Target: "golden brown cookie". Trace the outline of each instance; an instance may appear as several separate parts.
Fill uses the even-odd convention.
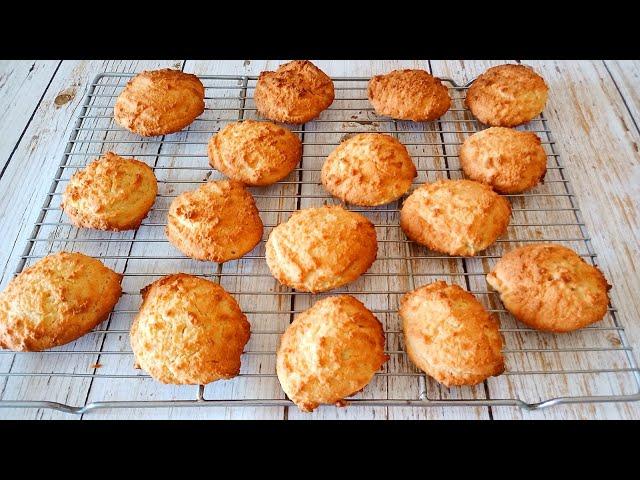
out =
[[[191,124],[196,118],[203,113],[205,107],[204,98],[205,93],[203,84],[196,75],[170,69],[162,69],[139,73],[129,81],[117,99],[114,108],[114,119],[118,124],[134,133],[147,137],[167,134],[179,131]]]
[[[275,121],[298,124],[307,122],[315,118],[324,110],[330,106],[334,99],[334,88],[332,80],[311,62],[297,60],[280,65],[276,71],[264,71],[260,73],[254,93],[254,99],[258,112],[265,117]]]
[[[504,360],[502,350],[503,343],[497,319],[486,311],[482,305],[473,295],[457,285],[449,285],[441,280],[407,293],[402,299],[399,313],[403,322],[403,330],[406,348],[410,359],[416,366],[445,386],[475,385],[492,376],[496,376],[504,372]]]
[[[253,249],[262,240],[263,226],[253,198],[242,183],[232,180],[221,180],[206,183],[195,190],[185,192],[177,196],[170,205],[166,230],[169,241],[186,255],[192,258],[217,262],[223,262],[241,257]]]
[[[599,269],[586,263],[580,256],[570,249],[559,245],[547,244],[533,244],[517,248],[507,253],[498,261],[493,270],[486,278],[488,284],[500,293],[500,297],[505,307],[514,317],[535,329],[554,332],[567,332],[579,329],[601,320],[606,315],[609,301],[607,292],[611,287]]]
[[[64,192],[61,207],[70,218],[73,224],[79,227],[118,231],[138,228],[153,205],[157,194],[157,182],[153,171],[146,163],[133,159],[125,159],[112,152],[107,152],[103,156],[72,176]]]
[[[377,252],[376,232],[372,223],[365,216],[346,210],[339,206],[324,206],[317,208],[309,208],[294,212],[290,218],[273,229],[266,244],[266,260],[271,272],[279,282],[300,291],[319,292],[330,290],[354,281],[368,269],[376,258]]]
[[[451,102],[447,87],[443,85],[441,81],[424,70],[406,70],[394,70],[388,74],[374,76],[370,81],[368,87],[368,97],[378,115],[387,116],[395,119],[419,121],[431,121],[440,117],[450,108]]]
[[[272,184],[286,177],[296,166],[300,161],[302,154],[302,146],[299,137],[286,128],[270,122],[261,122],[250,120],[239,122],[234,122],[227,125],[210,139],[208,147],[209,162],[211,166],[230,178],[254,186],[263,186]]]
[[[23,271],[12,280],[0,295],[0,347],[16,351],[40,351],[71,342],[81,337],[107,318],[121,295],[121,275],[108,268],[97,259],[78,253],[59,252],[45,257]]]
[[[548,88],[543,78],[530,67],[523,65],[507,64],[490,68],[476,79],[469,88],[466,95],[465,104],[479,121],[485,124],[494,126],[513,127],[530,121],[541,113],[546,103],[548,94]]]
[[[205,384],[222,379],[229,379],[238,375],[240,371],[242,352],[250,336],[250,325],[234,298],[216,283],[194,276],[181,273],[163,277],[142,290],[143,301],[140,310],[131,327],[130,340],[137,366],[150,374],[155,380],[167,384]]]
[[[543,178],[546,172],[547,156],[541,144],[540,138],[534,133],[515,130],[510,128],[498,127],[492,127],[473,134],[464,141],[459,153],[461,166],[466,175],[472,179],[492,186],[496,191],[506,194],[520,193],[537,185]]]
[[[282,337],[278,350],[276,368],[279,380],[285,393],[302,411],[311,412],[321,404],[345,405],[344,399],[363,389],[388,358],[384,352],[385,337],[381,323],[361,302],[349,295],[341,295],[322,299],[296,317]]]
[[[362,206],[374,206],[386,204],[400,198],[410,187],[417,174],[416,169],[405,147],[393,136],[377,133],[360,133],[343,142],[331,152],[323,165],[321,175],[323,185],[330,193],[345,202]]]
[[[401,210],[400,225],[409,238],[433,250],[451,255],[472,256],[490,246],[500,236],[505,233],[510,220],[511,206],[507,199],[499,195],[486,185],[470,180],[441,180],[433,183],[423,185],[414,191],[405,201]]]

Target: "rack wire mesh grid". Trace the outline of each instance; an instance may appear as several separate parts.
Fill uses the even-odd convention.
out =
[[[541,333],[524,327],[504,310],[495,292],[488,290],[485,275],[505,251],[530,242],[556,242],[572,248],[594,265],[597,260],[544,115],[521,127],[538,133],[548,155],[548,171],[544,183],[528,193],[508,196],[514,209],[507,235],[475,258],[451,257],[434,253],[407,240],[399,226],[399,201],[379,208],[348,208],[366,215],[376,226],[379,244],[378,259],[367,273],[349,286],[323,294],[298,293],[277,283],[264,262],[264,242],[273,227],[288,218],[296,209],[336,202],[320,185],[320,169],[326,155],[350,134],[374,131],[394,135],[407,147],[419,171],[413,186],[443,178],[462,178],[457,152],[464,138],[482,128],[462,105],[467,88],[447,79],[453,106],[439,121],[426,123],[396,121],[375,115],[366,97],[367,78],[335,78],[336,100],[318,119],[301,126],[289,126],[303,140],[303,162],[285,180],[267,188],[251,188],[265,225],[264,241],[242,259],[221,264],[188,259],[170,245],[164,235],[167,209],[174,195],[221,176],[207,165],[206,146],[211,135],[230,121],[258,118],[252,97],[257,77],[237,76],[201,76],[205,89],[206,111],[184,131],[167,136],[143,139],[120,128],[113,121],[112,110],[115,99],[133,73],[103,73],[93,80],[58,170],[16,273],[48,254],[61,250],[78,251],[98,258],[123,275],[123,295],[110,317],[89,334],[66,346],[39,353],[16,353],[0,350],[0,407],[45,407],[78,414],[100,408],[178,407],[183,406],[276,406],[293,404],[283,394],[275,373],[275,353],[279,337],[295,315],[325,296],[347,291],[365,303],[384,324],[389,361],[366,388],[350,400],[351,404],[374,406],[516,406],[532,410],[558,404],[640,400],[640,375],[624,332],[612,307],[603,322],[564,336]],[[236,379],[201,386],[162,386],[134,367],[127,331],[140,303],[140,289],[161,276],[181,271],[214,279],[235,296],[251,323],[252,335],[242,359],[241,373]],[[401,295],[414,288],[439,279],[458,284],[475,294],[485,307],[500,317],[507,371],[475,387],[445,389],[415,368],[406,357],[397,309]],[[111,233],[74,228],[59,207],[61,195],[71,175],[108,150],[143,160],[153,167],[160,186],[155,206],[137,231]]]

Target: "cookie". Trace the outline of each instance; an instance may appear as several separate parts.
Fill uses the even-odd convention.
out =
[[[239,374],[243,349],[250,338],[250,325],[234,298],[216,283],[194,276],[180,273],[164,277],[142,289],[143,303],[131,327],[130,340],[135,357],[136,366],[147,372],[157,381],[167,384],[206,384],[217,380],[233,378]]]
[[[543,110],[547,100],[548,88],[543,78],[530,67],[523,65],[507,64],[490,68],[476,79],[469,88],[465,100],[465,104],[479,121],[485,124],[493,126],[512,127],[528,122],[539,115]]]
[[[321,404],[345,405],[344,399],[360,391],[370,382],[374,375],[388,359],[384,352],[385,339],[382,324],[361,302],[349,295],[341,295],[322,299],[296,317],[282,337],[277,353],[276,369],[278,378],[286,394],[302,411],[311,412]]]
[[[322,183],[328,192],[345,202],[362,206],[376,206],[386,204],[398,199],[408,190],[417,174],[416,169],[405,147],[393,136],[376,133],[360,133],[346,140],[333,150],[324,163],[321,172]]]
[[[117,99],[114,108],[114,120],[121,126],[132,132],[145,137],[162,135],[177,132],[188,126],[200,115],[204,112],[205,105],[204,100],[205,92],[203,84],[196,75],[170,69],[162,69],[139,73],[129,81]]]
[[[540,138],[534,133],[515,130],[510,128],[498,127],[492,127],[473,134],[465,140],[459,152],[460,164],[465,174],[473,180],[487,184],[500,193],[509,194],[520,193],[539,184],[546,173],[547,156],[541,144]]]
[[[10,281],[6,288],[0,295],[0,347],[16,351],[41,351],[72,342],[84,335],[107,318],[121,295],[121,275],[113,271],[97,259],[78,253],[60,252],[45,257],[23,271]]]
[[[501,374],[504,370],[504,360],[502,352],[503,343],[497,319],[486,311],[482,305],[473,295],[457,285],[450,285],[442,281],[437,281],[408,293],[402,298],[399,313],[402,319],[405,344],[410,360],[420,369],[447,387],[478,384],[489,377]]]
[[[319,116],[321,112],[329,107],[334,99],[334,88],[332,80],[311,62],[296,60],[282,65],[275,71],[264,71],[260,73],[254,93],[254,99],[258,112],[263,116],[274,121],[297,124],[305,123]]]
[[[152,169],[146,163],[133,159],[125,159],[112,152],[107,152],[103,156],[72,176],[64,192],[61,207],[77,227],[116,231],[137,229],[153,205],[157,194],[157,181]]]
[[[424,121],[432,121],[442,116],[450,108],[451,102],[447,87],[437,78],[423,70],[412,70],[407,69],[393,71],[387,74],[374,76],[368,83],[368,97],[377,114],[401,120]]]
[[[588,264],[574,251],[566,247],[553,244],[532,244],[511,250],[500,259],[486,279],[488,284],[500,294],[500,298],[506,309],[517,319],[535,329],[553,332],[570,332],[587,326],[603,319],[607,312],[609,300],[608,291],[611,287],[600,270],[596,267]]]
[[[321,292],[340,287],[357,279],[371,266],[377,256],[377,244],[375,228],[365,216],[346,210],[339,206],[324,206],[316,208],[308,208],[294,212],[290,218],[273,229],[266,244],[266,261],[273,276],[281,283],[300,291],[313,292]]]
[[[302,152],[302,146],[299,137],[286,128],[270,122],[261,122],[250,120],[228,124],[210,139],[208,147],[209,162],[211,166],[230,178],[252,186],[265,186],[275,183],[284,178],[292,171],[301,160]]]
[[[472,256],[493,244],[495,240],[506,232],[510,220],[511,206],[507,199],[499,195],[486,185],[470,180],[441,180],[433,183],[425,184],[414,191],[405,201],[401,209],[400,224],[407,237],[435,251],[451,255]]]
[[[172,244],[186,255],[194,259],[221,262],[239,258],[249,252],[260,242],[263,232],[263,225],[253,198],[242,183],[232,180],[209,181],[193,191],[184,192],[177,196],[170,205],[165,233]]]

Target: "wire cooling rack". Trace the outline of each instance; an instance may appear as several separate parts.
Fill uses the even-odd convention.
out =
[[[23,354],[0,350],[0,407],[26,407],[49,408],[77,414],[101,408],[237,406],[292,406],[281,389],[275,373],[275,353],[279,337],[295,315],[325,296],[347,291],[365,303],[384,324],[389,361],[366,388],[349,401],[353,405],[380,406],[512,406],[534,409],[560,404],[640,400],[640,374],[614,308],[610,308],[604,320],[583,330],[563,335],[544,334],[522,326],[504,310],[496,293],[487,289],[485,276],[505,251],[530,242],[552,242],[569,246],[594,265],[598,262],[544,115],[523,127],[539,134],[548,156],[548,170],[544,184],[525,194],[508,195],[514,210],[507,234],[476,258],[444,257],[407,240],[399,227],[399,201],[379,208],[349,208],[367,216],[376,226],[379,244],[378,260],[357,282],[325,294],[296,293],[272,279],[264,259],[264,242],[273,227],[301,208],[337,202],[326,193],[320,184],[320,169],[327,154],[346,137],[357,132],[380,132],[395,135],[408,149],[419,171],[414,186],[440,178],[462,178],[458,157],[459,146],[467,136],[482,128],[462,105],[467,88],[447,79],[453,106],[439,121],[426,123],[395,121],[375,115],[366,97],[367,78],[334,78],[337,96],[332,106],[317,119],[302,126],[290,126],[304,143],[302,163],[285,180],[267,188],[251,188],[265,225],[264,241],[242,259],[221,264],[190,260],[170,245],[163,234],[168,206],[176,194],[221,176],[207,165],[206,146],[211,135],[230,121],[258,118],[252,96],[257,76],[201,76],[206,92],[206,111],[182,133],[143,139],[115,125],[112,115],[115,99],[133,73],[106,73],[98,75],[90,86],[80,114],[16,273],[48,254],[61,250],[78,251],[98,258],[123,275],[123,295],[108,320],[74,343],[44,352]],[[199,386],[164,386],[134,367],[127,331],[140,303],[140,289],[165,274],[187,272],[215,280],[234,295],[251,322],[252,334],[242,359],[241,373],[236,379]],[[401,296],[409,290],[439,279],[458,284],[475,294],[488,310],[498,314],[505,343],[506,372],[475,387],[444,388],[415,368],[406,357],[397,309]],[[74,228],[60,209],[61,195],[71,175],[108,150],[148,162],[159,180],[159,193],[153,209],[137,231],[113,233]]]

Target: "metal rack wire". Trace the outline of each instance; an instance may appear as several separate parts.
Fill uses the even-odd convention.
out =
[[[297,293],[276,283],[264,262],[264,241],[242,259],[222,264],[189,260],[167,242],[163,230],[169,204],[174,195],[221,176],[207,165],[206,146],[210,136],[228,122],[257,118],[252,96],[257,76],[201,76],[205,89],[206,110],[186,131],[146,140],[117,127],[111,114],[116,97],[133,73],[106,73],[98,75],[91,84],[81,111],[16,273],[48,254],[62,249],[82,252],[99,258],[123,275],[123,296],[107,321],[74,343],[44,352],[18,353],[0,350],[0,407],[48,408],[78,414],[101,408],[244,406],[290,406],[275,376],[275,351],[279,337],[296,313],[303,311],[321,297],[345,291],[361,299],[384,324],[390,360],[363,391],[350,400],[350,404],[368,406],[515,406],[533,410],[563,403],[615,402],[640,400],[640,374],[623,329],[612,306],[603,322],[571,334],[551,335],[525,328],[504,310],[496,293],[486,288],[485,275],[505,251],[529,242],[557,242],[573,248],[591,264],[598,262],[546,120],[542,115],[523,128],[538,133],[548,155],[548,170],[544,184],[525,194],[509,195],[514,214],[507,234],[483,253],[473,258],[452,257],[434,253],[407,240],[398,225],[400,201],[379,208],[349,208],[367,215],[375,224],[379,241],[378,259],[367,273],[351,285],[323,294]],[[162,386],[134,367],[128,339],[129,325],[138,308],[140,289],[163,275],[180,271],[200,275],[217,281],[235,296],[252,324],[252,336],[242,360],[241,374],[232,380],[194,387]],[[464,138],[482,128],[462,105],[467,88],[447,79],[453,106],[439,121],[427,123],[402,122],[376,116],[366,97],[367,78],[334,78],[337,96],[332,106],[317,119],[302,126],[289,126],[303,140],[303,160],[287,179],[267,188],[251,188],[265,225],[265,236],[296,209],[336,202],[320,185],[320,169],[325,156],[348,135],[369,130],[392,134],[406,145],[419,171],[414,185],[442,178],[462,178],[457,152]],[[397,310],[399,299],[407,291],[437,279],[457,283],[474,293],[485,306],[500,318],[507,372],[478,386],[446,389],[416,369],[406,358]],[[108,150],[149,162],[159,180],[159,194],[153,209],[137,231],[115,233],[76,229],[58,207],[69,176]],[[34,398],[34,392],[48,391],[47,398]]]

